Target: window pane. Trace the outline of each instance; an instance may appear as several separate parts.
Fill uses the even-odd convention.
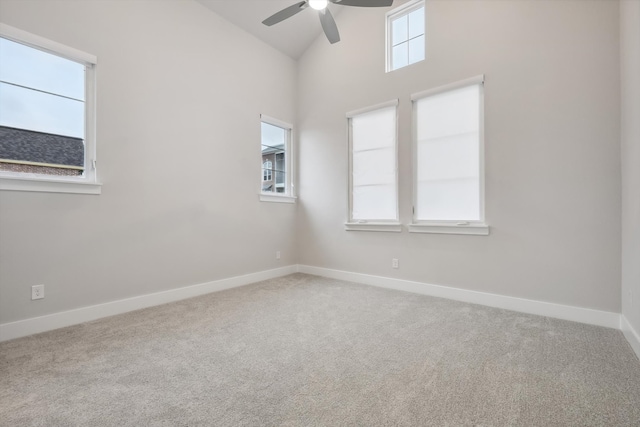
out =
[[[0,80],[11,83],[77,99],[84,100],[85,94],[85,65],[18,43],[0,37]]]
[[[424,20],[424,6],[408,14],[408,38],[414,38],[420,35],[423,35],[425,31]]]
[[[420,36],[416,38],[409,41],[409,45],[408,60],[409,64],[412,64],[421,61],[425,59],[424,36]]]
[[[284,150],[284,147],[286,139],[286,130],[277,126],[276,126],[263,122],[261,123],[262,143],[263,146],[268,146],[274,148],[278,148]]]
[[[417,194],[416,219],[421,220],[480,220],[480,165],[479,103],[480,89],[479,84],[420,99],[416,102],[417,148]]]
[[[355,220],[393,220],[397,218],[396,205],[396,189],[395,184],[391,185],[383,185],[361,186],[353,188],[353,207],[352,218]]]
[[[392,69],[398,69],[404,67],[408,65],[408,43],[404,43],[399,45],[392,48]]]
[[[286,181],[285,168],[285,153],[276,154],[275,175],[276,173],[276,184],[279,188],[283,188]]]
[[[84,138],[84,102],[77,101],[11,85],[0,83],[0,125],[60,135]]]
[[[406,15],[404,15],[392,21],[392,45],[396,45],[405,41],[408,39],[408,19]]]
[[[262,143],[261,147],[262,155],[262,191],[274,193],[287,193],[286,146],[288,135],[288,130],[265,122],[261,122],[261,137]]]

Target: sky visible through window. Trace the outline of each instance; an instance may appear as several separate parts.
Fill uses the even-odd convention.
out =
[[[0,38],[0,125],[72,137],[84,138],[85,65],[3,38]]]
[[[392,38],[391,42],[392,46],[392,69],[394,70],[421,61],[425,59],[425,41],[424,6],[407,14],[400,16],[392,21]]]

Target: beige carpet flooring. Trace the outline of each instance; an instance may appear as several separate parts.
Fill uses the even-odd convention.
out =
[[[23,426],[640,426],[640,363],[619,331],[295,273],[286,277],[15,340],[0,344],[0,426]]]

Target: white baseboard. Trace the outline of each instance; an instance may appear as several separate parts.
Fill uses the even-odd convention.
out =
[[[624,315],[621,314],[620,327],[625,337],[629,343],[639,359],[640,359],[640,335],[632,326]]]
[[[304,273],[365,284],[385,288],[444,298],[526,313],[612,328],[620,329],[621,315],[617,313],[551,303],[468,290],[399,279],[343,271],[303,265],[298,265],[298,271]]]
[[[637,355],[640,357],[640,337],[624,317],[615,313],[506,296],[418,282],[303,265],[292,265],[275,269],[179,288],[71,310],[8,323],[0,324],[0,342],[128,312],[249,284],[298,272],[360,283],[380,287],[466,302],[521,312],[617,329],[621,329]]]
[[[8,323],[0,324],[0,342],[51,330],[73,325],[149,307],[163,304],[249,284],[294,273],[298,270],[296,265],[284,267],[218,280],[205,283],[124,299],[47,315]]]

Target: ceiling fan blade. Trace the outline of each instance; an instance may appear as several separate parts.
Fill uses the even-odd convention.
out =
[[[325,10],[319,11],[319,15],[322,27],[326,36],[331,44],[341,41],[336,23],[331,13],[328,8],[323,9]]]
[[[370,7],[387,7],[393,5],[393,0],[329,0],[333,3],[340,5],[347,6]]]
[[[263,21],[261,22],[267,26],[271,26],[280,22],[296,14],[305,9],[308,5],[307,1],[302,1],[286,8],[276,13]]]

